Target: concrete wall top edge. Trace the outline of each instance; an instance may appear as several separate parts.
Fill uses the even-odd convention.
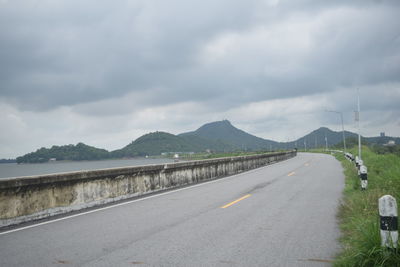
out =
[[[126,167],[93,170],[89,170],[72,172],[52,174],[34,176],[30,176],[0,179],[0,190],[2,189],[26,186],[42,184],[57,183],[67,182],[83,180],[98,179],[104,177],[116,177],[122,175],[129,175],[142,172],[158,172],[164,170],[169,170],[191,167],[207,166],[207,165],[219,163],[255,159],[287,154],[291,152],[277,152],[275,153],[261,154],[255,155],[232,157],[191,161],[161,164],[147,165],[142,166]]]
[[[51,174],[31,176],[8,178],[0,179],[0,189],[15,187],[26,186],[38,184],[54,183],[70,181],[79,180],[88,180],[96,178],[117,176],[137,173],[144,172],[149,172],[153,171],[158,172],[164,168],[164,164],[155,164],[153,165],[149,165],[129,167],[123,167],[103,169],[93,170],[88,170],[69,172]]]
[[[211,164],[226,162],[234,161],[238,161],[255,159],[269,157],[283,155],[289,153],[291,153],[291,151],[287,152],[279,152],[260,154],[244,156],[228,157],[209,159],[200,160],[188,161],[173,163],[169,163],[165,164],[166,168],[167,169],[172,168],[176,168],[192,166],[204,165]]]

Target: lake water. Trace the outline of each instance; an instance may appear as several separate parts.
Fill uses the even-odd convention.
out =
[[[0,178],[27,176],[37,175],[58,173],[75,171],[88,170],[92,170],[109,168],[122,167],[137,166],[155,164],[161,164],[175,161],[172,159],[165,158],[153,159],[140,158],[138,159],[129,159],[113,160],[91,161],[63,162],[53,162],[33,164],[26,164],[6,163],[0,164]]]

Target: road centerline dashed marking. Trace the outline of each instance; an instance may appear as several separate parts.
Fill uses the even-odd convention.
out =
[[[292,172],[287,175],[287,176],[291,176],[295,174],[295,172]]]
[[[225,205],[220,208],[226,208],[232,205],[237,203],[238,202],[243,200],[251,196],[251,194],[248,194],[240,198]]]

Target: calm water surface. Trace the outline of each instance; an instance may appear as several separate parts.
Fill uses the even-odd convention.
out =
[[[34,164],[24,164],[8,163],[0,164],[0,178],[16,177],[25,176],[48,174],[67,172],[75,171],[100,169],[120,167],[137,166],[141,165],[158,164],[173,162],[173,159],[164,158],[156,159],[147,159],[144,158],[140,159],[131,159],[113,160],[91,161],[69,162],[54,162]]]

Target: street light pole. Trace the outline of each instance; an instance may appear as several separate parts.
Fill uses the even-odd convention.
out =
[[[344,146],[344,153],[346,153],[347,149],[346,147],[345,134],[343,119],[343,113],[339,111],[327,110],[325,111],[327,112],[331,112],[339,114],[341,119],[342,129],[343,144]]]
[[[343,142],[344,144],[344,153],[346,153],[347,149],[346,147],[345,134],[343,119],[343,114],[344,113],[340,112],[342,127]]]
[[[358,155],[360,160],[362,159],[361,154],[361,143],[360,126],[360,104],[359,91],[357,88],[357,114],[356,118],[358,123]]]
[[[326,151],[328,151],[328,143],[326,133],[325,134],[325,139]]]

